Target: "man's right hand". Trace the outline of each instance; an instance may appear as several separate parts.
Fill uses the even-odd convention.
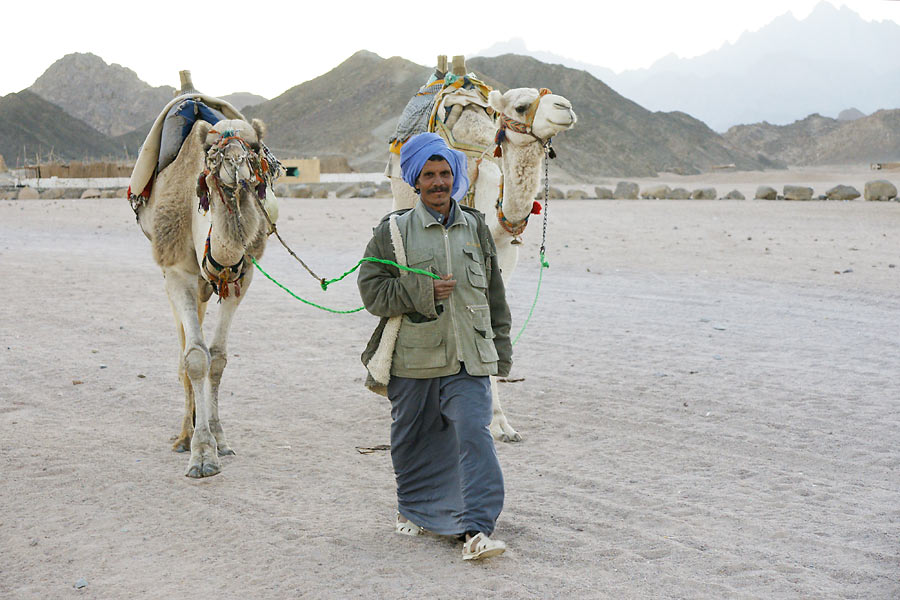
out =
[[[434,292],[434,299],[437,301],[449,298],[456,284],[456,280],[452,279],[452,274],[442,275],[440,280],[433,280]]]

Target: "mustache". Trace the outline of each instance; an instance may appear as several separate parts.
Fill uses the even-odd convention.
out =
[[[441,185],[439,186],[435,186],[431,188],[427,189],[429,193],[436,192],[448,192],[450,191],[450,187],[445,185]]]

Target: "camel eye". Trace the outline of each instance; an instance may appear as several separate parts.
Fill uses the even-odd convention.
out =
[[[519,113],[525,113],[529,107],[529,105],[525,104],[518,106],[515,110]]]

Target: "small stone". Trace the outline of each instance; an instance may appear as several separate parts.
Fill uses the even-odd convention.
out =
[[[147,377],[143,374],[138,374],[136,377],[142,379]]]
[[[892,268],[896,268],[896,265],[892,263],[893,264],[889,264],[888,267],[894,269]]]
[[[843,270],[843,273],[852,273],[853,271],[853,269],[848,269],[850,268]]]
[[[80,385],[84,383],[83,380],[73,380],[72,383],[74,385]]]
[[[75,582],[74,587],[76,589],[80,589],[84,588],[88,586],[88,583],[86,579],[82,577],[77,581]]]
[[[107,365],[102,364],[98,366],[100,367],[98,368],[102,369],[106,369],[107,367]]]

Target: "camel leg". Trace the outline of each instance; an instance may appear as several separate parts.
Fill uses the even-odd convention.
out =
[[[492,377],[492,408],[493,414],[490,429],[495,440],[507,442],[514,442],[521,441],[522,437],[509,423],[500,403],[497,385],[496,377]],[[497,246],[497,257],[504,284],[507,285],[518,260],[518,247],[510,244],[511,237],[505,234],[494,238]],[[511,336],[517,335],[518,329],[510,331]]]
[[[491,378],[492,402],[492,420],[490,426],[490,430],[493,437],[496,441],[513,442],[517,442],[522,440],[521,436],[509,423],[500,403],[497,388],[497,378],[493,375]]]
[[[185,409],[182,424],[181,431],[173,445],[173,450],[177,452],[188,452],[190,448],[190,441],[193,435],[195,415],[195,404],[193,388],[185,370],[184,361],[185,338],[184,329],[173,306],[171,306],[175,315],[177,330],[179,335],[181,352],[178,371],[179,378],[183,385],[185,396]],[[206,302],[199,302],[198,307],[198,318],[201,328],[206,310]]]
[[[221,378],[227,363],[227,341],[233,317],[251,282],[253,271],[249,269],[244,277],[241,293],[239,297],[232,294],[227,298],[222,300],[215,332],[210,348],[210,354],[211,358],[209,374],[210,412],[209,427],[216,440],[219,456],[234,455],[234,451],[228,444],[219,418],[218,407],[218,397]]]
[[[209,387],[207,383],[210,365],[210,354],[203,340],[198,310],[198,292],[199,282],[196,274],[176,267],[165,269],[165,278],[166,290],[174,311],[184,331],[185,345],[182,361],[193,391],[195,414],[194,430],[191,440],[191,455],[186,475],[195,478],[216,475],[220,470],[216,442],[209,427],[210,409]]]

